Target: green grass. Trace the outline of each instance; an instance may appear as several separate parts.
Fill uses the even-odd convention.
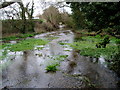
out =
[[[3,60],[7,55],[8,51],[8,47],[9,47],[13,44],[7,43],[3,43],[5,44],[0,44],[0,50],[4,49],[5,50],[1,52],[0,55],[0,60]]]
[[[66,60],[64,59],[68,57],[68,55],[54,55],[56,56],[51,56],[49,57],[51,61],[50,61],[48,65],[47,65],[45,70],[48,72],[56,72],[58,70],[57,66],[60,66],[60,61]]]
[[[49,72],[56,72],[58,70],[57,67],[59,64],[50,64],[52,65],[48,65],[46,68],[46,71]]]
[[[50,60],[62,61],[63,61],[69,56],[67,55],[56,55],[48,58],[52,59]]]
[[[59,55],[55,57],[54,60],[64,61],[68,56],[69,55]]]
[[[23,40],[16,44],[11,45],[9,48],[10,51],[21,51],[30,50],[35,49],[33,48],[37,45],[44,45],[48,43],[48,41],[47,40],[37,39],[32,39],[34,38],[30,39]]]
[[[66,45],[66,43],[60,42],[58,43],[61,45]]]
[[[84,41],[97,42],[98,42],[104,38],[105,37],[102,37],[98,35],[94,36],[86,36],[82,37],[83,42]]]
[[[98,57],[103,56],[105,58],[107,66],[109,69],[114,71],[114,73],[115,71],[117,75],[120,76],[120,39],[118,39],[114,37],[110,36],[110,42],[111,43],[107,44],[106,48],[96,48],[96,44],[102,40],[103,40],[104,37],[102,37],[98,35],[96,36],[86,36],[81,38],[83,39],[79,39],[75,40],[78,41],[70,44],[67,45],[69,45],[73,48],[79,51],[80,55],[87,56],[95,57],[96,58],[100,58]],[[88,80],[86,81],[90,84],[88,84],[90,87],[94,87],[94,84],[89,83],[90,81]]]
[[[110,43],[106,45],[108,46],[105,48],[96,48],[96,43],[100,42],[104,37],[100,37],[99,35],[97,36],[88,36],[82,37],[82,41],[78,41],[71,44],[67,44],[69,45],[75,49],[78,50],[80,50],[80,55],[87,56],[96,57],[97,58],[101,56],[101,55],[104,56],[105,59],[112,59],[112,58],[114,54],[114,53],[118,51],[117,46],[116,44],[115,46],[115,42],[120,40],[117,39],[112,37],[111,39],[110,37]]]
[[[29,34],[21,34],[14,36],[13,36],[2,38],[3,41],[7,41],[19,39],[23,38],[32,37],[36,35],[38,33],[33,33]]]
[[[28,39],[20,41],[20,42],[15,44],[5,43],[2,45],[1,43],[0,48],[1,51],[3,48],[2,55],[0,55],[0,59],[2,60],[6,57],[7,57],[8,50],[13,51],[13,52],[20,51],[33,50],[36,45],[44,45],[48,43],[48,41],[46,40],[41,39],[37,39],[31,38],[33,39]],[[43,47],[41,47],[37,48],[37,49],[41,50]]]
[[[2,45],[0,45],[1,48],[0,49],[3,50],[0,54],[0,60],[3,60],[8,57],[9,60],[9,57],[7,54],[8,54],[8,50],[15,52],[18,51],[22,51],[35,49],[33,48],[37,45],[44,45],[48,43],[48,41],[47,40],[37,39],[31,38],[33,39],[28,39],[20,41],[20,42],[15,44],[5,43]],[[9,61],[8,59],[8,61],[3,64],[0,64],[0,70],[4,67],[5,68],[9,63],[10,65]],[[39,48],[39,50],[41,49],[43,48]]]
[[[76,42],[68,44],[69,45],[75,49],[80,50],[82,50],[84,48],[95,48],[95,43],[91,43],[88,41],[80,41]]]
[[[13,44],[9,43],[4,43],[0,44],[0,49],[4,49],[5,47],[9,47]]]
[[[38,47],[35,49],[40,50],[41,50],[45,47]]]

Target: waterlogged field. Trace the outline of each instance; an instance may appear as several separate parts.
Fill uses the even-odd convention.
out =
[[[97,48],[97,46],[96,45],[101,42],[103,41],[106,36],[102,36],[98,35],[95,36],[86,36],[76,37],[73,43],[69,43],[59,42],[60,45],[68,45],[76,50],[80,55],[84,56],[98,59],[102,57],[102,58],[106,59],[105,60],[104,64],[110,69],[114,71],[119,75],[120,75],[120,64],[117,63],[120,63],[120,39],[114,38],[116,37],[108,36],[109,38],[109,43],[105,45],[107,46],[105,48],[101,47]]]
[[[74,43],[67,44],[69,45],[76,50],[78,50],[79,54],[85,56],[89,56],[93,58],[99,58],[101,57],[105,59],[104,65],[105,63],[107,67],[117,73],[118,76],[120,76],[120,63],[119,65],[120,61],[120,39],[114,38],[116,37],[109,36],[110,38],[109,37],[110,42],[107,44],[105,48],[97,48],[97,46],[96,46],[99,42],[103,41],[104,37],[107,37],[105,36],[101,37],[100,35],[95,35],[97,36],[85,36],[78,38],[76,38]]]
[[[3,56],[2,54],[3,58],[5,54],[6,55],[8,50],[13,51],[13,52],[20,51],[33,50],[35,46],[42,45],[44,45],[48,43],[48,41],[46,40],[39,39],[35,39],[31,38],[33,39],[28,39],[20,41],[17,42],[19,43],[13,44],[9,43],[5,43],[1,46],[2,48],[0,49],[3,49]]]
[[[107,68],[105,67],[110,65],[112,65],[105,61],[110,60],[114,62],[115,58],[114,58],[118,53],[119,52],[118,47],[119,47],[117,43],[115,42],[119,42],[119,39],[114,38],[110,36],[110,43],[106,44],[106,48],[97,48],[96,45],[97,43],[102,41],[105,38],[98,35],[96,36],[82,36],[78,38],[73,38],[75,37],[74,33],[69,30],[65,30],[67,31],[62,31],[46,33],[35,35],[34,37],[16,41],[10,41],[10,43],[3,43],[0,48],[2,53],[1,57],[1,69],[3,69],[3,87],[10,86],[8,87],[23,88],[58,88],[62,87],[63,88],[76,88],[93,87],[104,88],[109,87],[109,88],[118,86],[116,85],[117,79],[116,74]],[[114,63],[116,67],[114,68],[117,72],[119,71],[118,66],[115,63],[119,63],[119,59],[118,61]],[[113,70],[113,67],[111,69]]]

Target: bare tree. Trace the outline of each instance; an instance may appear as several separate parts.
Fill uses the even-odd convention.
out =
[[[44,12],[41,17],[44,19],[46,19],[46,21],[50,23],[50,25],[51,23],[54,28],[58,28],[58,25],[60,21],[60,14],[58,10],[58,9],[53,6],[48,7],[50,8],[44,10]]]
[[[15,1],[18,3],[18,4],[20,8],[20,10],[14,9],[17,7],[13,7],[10,5],[16,2],[3,2],[0,6],[1,6],[0,9],[2,9],[3,9],[3,14],[4,12],[8,18],[8,19],[12,18],[13,20],[15,16],[20,17],[18,18],[22,20],[22,24],[21,22],[22,26],[22,28],[20,28],[21,30],[20,29],[21,33],[25,33],[26,32],[26,28],[27,20],[26,20],[28,16],[29,22],[30,22],[32,31],[34,31],[34,24],[32,18],[33,20],[34,7],[34,3],[32,0],[32,4],[31,8],[28,7],[30,2],[25,6],[21,0],[19,0],[19,3],[18,0]],[[6,11],[2,8],[8,7],[6,6],[9,6],[9,8],[11,11],[12,12]],[[15,12],[17,13],[12,13]]]

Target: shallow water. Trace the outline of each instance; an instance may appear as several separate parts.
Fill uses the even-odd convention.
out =
[[[80,56],[77,52],[67,45],[61,45],[57,42],[70,43],[72,43],[74,40],[74,33],[73,33],[69,30],[65,30],[67,31],[59,31],[55,32],[45,33],[38,35],[37,35],[33,38],[42,38],[57,37],[57,39],[53,39],[50,43],[44,46],[36,46],[34,50],[23,51],[19,52],[10,52],[8,53],[9,57],[4,60],[3,61],[1,64],[7,62],[9,58],[10,63],[7,67],[3,69],[2,75],[3,83],[2,87],[17,88],[80,88],[89,87],[90,85],[87,85],[90,83],[92,85],[95,85],[95,87],[104,88],[113,88],[117,87],[116,84],[117,78],[114,72],[110,71],[107,67],[105,63],[105,61],[103,57],[101,57],[98,59],[93,58],[89,57]],[[45,71],[46,66],[52,63],[59,62],[55,60],[52,59],[55,57],[60,55],[68,55],[68,57],[62,61],[58,61],[60,62],[60,66],[58,68],[59,70],[54,73],[49,73],[51,72],[46,73],[46,69]],[[37,47],[45,47],[41,50],[38,50]],[[88,81],[84,80],[86,77]],[[10,42],[13,43],[15,43],[15,41]],[[52,58],[49,57],[54,57]]]

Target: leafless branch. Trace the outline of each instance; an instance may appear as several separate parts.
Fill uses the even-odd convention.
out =
[[[4,8],[11,5],[12,4],[16,2],[4,2],[0,5],[0,9]]]

